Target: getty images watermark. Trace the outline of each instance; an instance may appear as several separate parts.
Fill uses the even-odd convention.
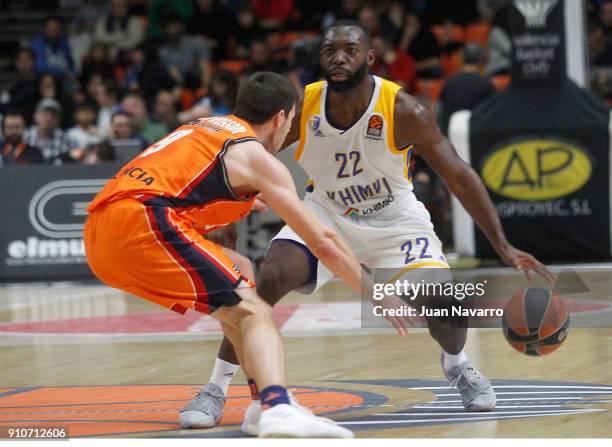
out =
[[[504,313],[503,308],[488,308],[474,307],[470,298],[479,298],[486,296],[486,286],[488,282],[486,279],[475,283],[470,282],[466,283],[450,280],[440,283],[432,283],[423,278],[417,282],[409,279],[398,280],[392,282],[374,283],[372,289],[373,315],[377,317],[397,316],[420,317],[502,317]],[[385,298],[394,298],[399,297],[406,304],[398,305],[385,302]]]
[[[508,306],[513,297],[521,296],[528,288],[544,287],[561,300],[571,314],[572,327],[592,328],[597,327],[612,327],[612,269],[607,267],[590,266],[586,267],[563,267],[550,269],[556,276],[554,283],[547,283],[536,275],[530,283],[522,272],[511,268],[473,269],[420,268],[412,270],[400,269],[377,269],[371,272],[369,278],[364,278],[363,291],[361,302],[361,328],[391,328],[388,317],[407,317],[414,327],[425,327],[434,320],[442,324],[457,327],[484,328],[501,328],[503,316],[508,317]]]
[[[505,270],[501,273],[495,273],[484,270],[455,270],[425,267],[412,270],[400,269],[377,269],[371,272],[368,284],[364,283],[364,291],[361,302],[361,327],[366,328],[380,328],[389,327],[388,317],[401,317],[409,319],[412,326],[425,327],[434,319],[440,324],[457,327],[481,327],[485,328],[500,327],[508,301],[520,290],[530,286],[523,274],[512,269]]]

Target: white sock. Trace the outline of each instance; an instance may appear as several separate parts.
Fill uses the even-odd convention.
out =
[[[457,366],[467,361],[467,356],[463,350],[458,353],[459,354],[453,355],[443,351],[443,358],[444,368],[448,370],[453,367]]]
[[[219,358],[216,358],[214,368],[209,382],[216,385],[222,389],[224,395],[227,395],[228,388],[232,379],[240,367],[240,365],[236,365],[225,361]]]

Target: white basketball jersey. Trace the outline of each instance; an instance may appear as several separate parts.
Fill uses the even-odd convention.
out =
[[[311,179],[307,189],[313,199],[334,212],[348,216],[379,216],[390,213],[397,208],[424,210],[423,205],[418,202],[412,191],[410,163],[413,145],[401,148],[397,147],[394,140],[394,114],[395,98],[401,86],[374,75],[375,87],[367,110],[353,126],[345,130],[335,128],[328,122],[325,110],[327,83],[323,81],[311,84],[306,87],[300,127],[300,141],[295,157]]]

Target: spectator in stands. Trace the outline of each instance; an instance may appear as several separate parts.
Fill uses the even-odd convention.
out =
[[[599,67],[595,67],[591,72],[591,89],[598,95],[608,103],[608,105],[612,105],[612,72],[610,69]]]
[[[603,27],[599,24],[594,24],[590,27],[589,34],[589,57],[591,66],[606,67],[612,68],[612,45],[610,45],[606,39],[605,33]]]
[[[154,116],[157,122],[164,126],[166,133],[170,132],[177,128],[180,124],[177,117],[177,102],[175,94],[169,90],[160,90],[156,95],[154,107]]]
[[[85,30],[89,32],[93,32],[100,17],[108,15],[108,0],[87,0],[78,2],[78,9],[71,24],[71,28],[78,30]]]
[[[425,10],[423,16],[427,23],[434,25],[441,24],[448,21],[458,24],[465,25],[468,23],[476,22],[479,18],[479,14],[476,0],[427,0]]]
[[[180,122],[188,122],[203,117],[226,115],[231,114],[235,105],[235,100],[238,88],[238,79],[233,73],[227,70],[219,70],[212,78],[210,90],[210,94],[200,100],[191,108],[179,113],[178,118]]]
[[[294,4],[293,0],[251,0],[251,3],[258,17],[262,27],[269,30],[278,30],[283,28],[284,24],[289,21],[294,10]]]
[[[440,57],[441,53],[439,44],[437,38],[428,27],[423,24],[419,16],[413,13],[409,13],[406,18],[406,23],[403,35],[400,42],[399,48],[408,53],[415,59],[416,63],[417,75],[421,78],[439,78],[443,77],[443,72]]]
[[[403,33],[406,14],[406,10],[404,4],[399,1],[392,1],[386,9],[384,17],[382,18],[381,27],[381,33],[388,36],[394,46],[399,45]]]
[[[110,0],[110,13],[99,20],[96,26],[94,36],[94,40],[106,44],[112,57],[116,58],[121,52],[132,48],[139,44],[144,39],[144,31],[143,22],[139,18],[134,16],[129,13],[129,5],[127,0]]]
[[[491,23],[493,19],[496,12],[503,7],[507,5],[509,0],[477,0],[477,8],[480,14],[480,21]]]
[[[89,147],[84,153],[81,159],[81,164],[86,165],[96,165],[101,164],[107,162],[111,162],[115,160],[115,147],[108,141],[103,141]]]
[[[233,36],[235,43],[235,47],[234,56],[240,58],[248,58],[250,45],[253,40],[259,40],[265,38],[265,32],[260,25],[256,14],[252,7],[248,3],[241,6],[237,12],[237,24]]]
[[[486,73],[492,76],[500,74],[508,74],[510,70],[512,44],[510,38],[510,26],[509,22],[510,6],[504,6],[496,12],[492,22],[488,45],[489,50],[488,59],[488,64],[486,68]]]
[[[69,26],[69,40],[71,47],[77,73],[81,73],[82,69],[82,63],[88,53],[89,53],[92,43],[96,25],[100,18],[108,14],[108,5],[106,0],[86,0],[77,2],[78,3],[76,15],[71,22]]]
[[[110,143],[117,151],[121,149],[122,146],[135,145],[137,146],[138,150],[144,150],[150,143],[137,134],[133,115],[124,111],[118,111],[112,115],[111,122]]]
[[[28,119],[31,118],[37,102],[38,102],[37,81],[34,65],[34,54],[32,50],[28,48],[21,48],[18,52],[15,59],[15,66],[17,77],[15,84],[9,90],[10,99],[8,105],[8,109],[19,110],[23,112]]]
[[[100,73],[94,72],[89,76],[88,82],[83,85],[85,95],[89,98],[95,99],[96,92],[100,86],[104,84],[105,80],[103,76]]]
[[[1,161],[0,166],[15,165],[38,164],[44,163],[44,159],[40,149],[35,146],[28,144],[24,137],[24,133],[26,128],[26,123],[24,115],[18,112],[8,110],[3,116],[1,129],[4,140],[0,140],[1,156]]]
[[[147,36],[157,40],[163,36],[163,33],[161,27],[164,17],[169,14],[174,14],[179,16],[184,22],[188,22],[191,18],[194,12],[194,6],[190,0],[150,0],[147,12],[147,28],[146,32]]]
[[[133,115],[128,112],[124,111],[118,111],[113,114],[111,120],[111,126],[110,137],[114,139],[125,139],[138,138],[137,133],[136,135]]]
[[[163,125],[153,122],[148,116],[145,99],[140,94],[136,93],[129,93],[124,96],[121,102],[122,110],[130,114],[133,119],[134,128],[136,133],[144,140],[150,143],[157,141],[165,136],[167,132]]]
[[[354,20],[358,20],[358,12],[362,5],[362,0],[342,0],[340,9],[336,16],[336,20],[345,19]]]
[[[206,87],[210,81],[211,66],[209,62],[211,57],[211,52],[201,37],[193,36],[185,34],[185,25],[179,16],[171,14],[165,17],[163,26],[164,34],[166,39],[159,49],[159,58],[174,79],[178,84],[191,89],[197,89],[201,85]]]
[[[34,120],[35,124],[26,131],[25,139],[28,144],[38,147],[42,152],[44,159],[48,162],[52,162],[69,152],[74,146],[70,141],[64,131],[59,127],[62,111],[61,105],[55,99],[45,98],[40,101],[36,108],[34,115]]]
[[[57,77],[63,81],[70,81],[74,79],[76,75],[75,66],[69,42],[63,34],[62,29],[62,25],[59,19],[55,17],[49,17],[45,19],[43,31],[32,42],[31,47],[34,53],[36,70],[39,73],[50,73]]]
[[[380,20],[378,12],[374,7],[367,5],[359,9],[358,18],[359,21],[369,33],[372,37],[380,33]]]
[[[598,13],[599,22],[603,28],[608,46],[612,46],[612,0],[604,0],[601,4],[599,8],[599,15]]]
[[[213,49],[214,56],[213,60],[220,60],[228,58],[228,42],[235,29],[235,19],[233,15],[224,9],[220,7],[218,0],[194,0],[194,9],[193,14],[187,24],[186,30],[188,34],[196,35],[200,35],[204,37],[209,48]]]
[[[394,47],[390,38],[385,35],[379,35],[372,38],[372,45],[376,52],[376,61],[372,68],[373,73],[382,77],[392,80],[402,86],[407,92],[412,93],[416,90],[416,83],[417,77],[415,63],[414,59],[409,55],[400,49]]]
[[[125,63],[126,61],[125,72],[121,81],[121,87],[126,90],[136,92],[141,91],[141,87],[146,65],[146,52],[142,44],[126,52]]]
[[[95,100],[98,110],[97,126],[101,135],[105,136],[109,135],[111,123],[111,117],[118,107],[117,92],[117,86],[114,80],[110,79],[104,82],[96,88],[93,95],[93,99]]]
[[[177,84],[172,77],[162,62],[157,60],[157,49],[151,45],[141,44],[128,52],[126,59],[127,63],[125,73],[121,81],[121,87],[125,90],[135,92],[141,92],[148,97],[153,96],[161,89],[171,89],[176,88]]]
[[[65,128],[71,125],[72,121],[73,101],[71,97],[64,94],[63,84],[53,75],[49,73],[45,73],[38,78],[37,83],[37,89],[38,97],[37,104],[44,99],[52,99],[56,101],[60,104],[63,113],[62,120],[60,123],[60,127]]]
[[[110,79],[114,77],[114,64],[111,62],[108,47],[102,42],[94,42],[91,47],[89,52],[83,60],[80,79],[81,85],[86,85],[88,82],[90,77],[95,73],[101,75],[103,79]]]
[[[75,126],[74,126],[67,131],[67,135],[77,148],[86,148],[90,145],[100,142],[103,136],[100,131],[96,126],[97,116],[95,105],[92,102],[86,101],[77,105],[75,110],[74,117]]]
[[[451,115],[457,111],[462,110],[471,110],[488,97],[495,93],[495,88],[489,79],[481,75],[485,62],[485,54],[484,49],[475,43],[470,43],[465,46],[463,57],[463,66],[459,73],[455,74],[447,80],[442,90],[440,98],[439,120],[441,129],[446,135],[448,132],[448,126]]]
[[[271,55],[270,47],[268,43],[265,39],[256,39],[251,42],[249,55],[250,63],[249,69],[253,72],[260,71],[274,71],[278,68],[274,61],[272,60]]]
[[[326,0],[294,0],[295,5],[294,20],[291,25],[292,29],[313,31],[320,30],[323,19],[328,12],[330,5],[330,1]]]

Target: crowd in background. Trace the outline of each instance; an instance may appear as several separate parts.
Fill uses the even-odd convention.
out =
[[[436,110],[442,132],[446,132],[450,115],[457,110],[473,107],[500,88],[494,80],[507,84],[510,66],[509,0],[302,0],[118,0],[98,1],[56,0],[77,9],[70,22],[47,16],[40,32],[18,50],[14,58],[16,79],[3,96],[0,146],[2,153],[0,166],[43,163],[59,165],[70,163],[96,164],[108,161],[126,161],[181,124],[197,118],[231,113],[240,80],[259,69],[284,73],[298,89],[320,77],[318,62],[318,39],[321,31],[338,19],[357,19],[371,34],[377,60],[371,71],[396,82]],[[590,0],[588,38],[593,90],[609,101],[612,97],[612,0]],[[440,181],[417,159],[415,179],[416,192],[441,221],[449,221],[448,197]],[[484,30],[485,34],[471,40],[455,36],[459,30]]]
[[[157,0],[141,1],[117,0],[74,2],[79,9],[68,24],[53,16],[46,17],[42,30],[14,55],[16,79],[0,107],[2,115],[2,164],[47,163],[97,163],[116,158],[118,144],[113,140],[131,140],[131,146],[141,149],[162,137],[180,124],[201,117],[230,113],[240,80],[256,70],[272,70],[286,74],[298,88],[319,78],[317,40],[320,31],[338,19],[357,19],[370,31],[378,58],[372,72],[400,83],[409,93],[425,95],[422,80],[445,80],[443,88],[435,96],[441,127],[445,131],[450,113],[462,108],[471,108],[496,90],[488,77],[509,74],[510,48],[507,0],[416,0],[371,2],[360,0]],[[592,1],[589,40],[594,89],[607,98],[612,91],[609,74],[612,63],[612,0]],[[487,23],[486,42],[464,44],[454,40],[451,35],[457,26],[468,26],[474,23]],[[460,55],[459,63],[450,73],[444,62],[448,55]]]

